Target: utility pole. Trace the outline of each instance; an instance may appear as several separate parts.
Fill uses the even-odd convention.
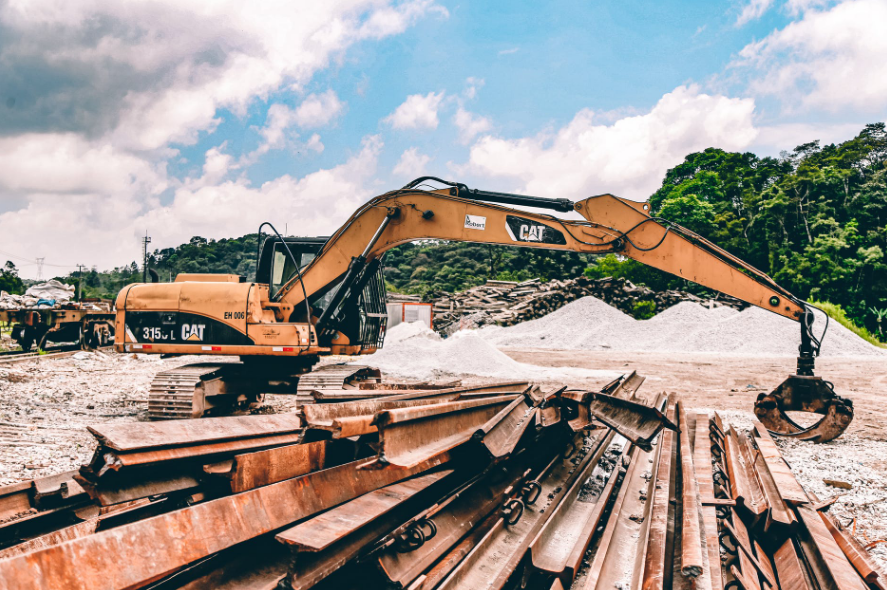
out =
[[[148,244],[151,243],[151,239],[148,235],[146,230],[145,236],[142,240],[143,244],[143,283],[147,283],[147,266],[148,248]]]
[[[78,273],[77,296],[77,301],[82,301],[82,286],[83,276],[82,272],[85,267],[86,266],[81,264],[77,264]]]
[[[37,280],[42,282],[43,278],[43,266],[45,257],[36,258],[37,268]]]

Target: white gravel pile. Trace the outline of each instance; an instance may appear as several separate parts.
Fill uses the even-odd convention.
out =
[[[384,375],[423,380],[433,380],[442,378],[470,376],[504,379],[564,382],[589,379],[610,380],[620,376],[618,372],[586,369],[541,367],[515,361],[479,336],[477,331],[461,331],[446,339],[442,339],[439,335],[420,323],[402,323],[389,330],[382,350],[372,355],[361,357],[354,362],[379,367]]]
[[[573,302],[546,316],[506,328],[486,327],[477,332],[484,340],[499,347],[556,349],[563,350],[593,350],[720,353],[759,356],[796,356],[800,340],[799,326],[796,322],[756,307],[751,307],[741,312],[725,307],[707,308],[693,302],[682,302],[647,320],[637,320],[596,298],[589,296]],[[822,347],[822,356],[870,356],[887,355],[887,350],[873,346],[836,322],[832,321]],[[815,334],[821,333],[824,321],[818,317],[814,327]]]

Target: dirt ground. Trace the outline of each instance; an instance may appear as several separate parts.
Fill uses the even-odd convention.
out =
[[[595,369],[614,369],[621,366],[626,371],[634,369],[648,378],[639,393],[650,395],[662,391],[682,396],[688,408],[708,408],[716,410],[750,411],[758,394],[772,390],[795,369],[795,357],[741,357],[716,354],[676,354],[527,350],[505,349],[506,353],[517,361],[539,365]],[[872,440],[887,441],[887,360],[873,357],[855,358],[831,358],[816,359],[816,373],[833,383],[837,394],[853,400],[855,415],[848,432]]]
[[[54,359],[42,359],[0,366],[0,485],[71,470],[88,461],[96,445],[85,427],[96,423],[146,420],[145,404],[148,386],[156,372],[198,360],[193,358],[166,359],[113,353]],[[846,433],[837,440],[822,445],[780,442],[784,455],[802,484],[821,499],[843,494],[831,511],[850,527],[856,523],[858,535],[868,543],[887,538],[887,364],[883,359],[835,358],[817,360],[817,374],[833,382],[837,393],[854,401],[855,419]],[[661,391],[682,396],[688,408],[703,412],[717,411],[736,428],[748,428],[754,418],[751,412],[757,394],[772,389],[794,369],[793,357],[741,357],[710,354],[674,354],[529,350],[509,350],[504,351],[516,361],[546,367],[566,367],[626,372],[635,370],[648,378],[639,393],[652,397]],[[293,397],[267,395],[266,404],[278,412],[293,411]],[[585,382],[562,383],[597,390],[606,379],[590,379]],[[877,544],[871,552],[887,566],[887,543]],[[824,478],[849,482],[851,490],[837,489],[824,484]],[[466,384],[480,380],[465,377]]]

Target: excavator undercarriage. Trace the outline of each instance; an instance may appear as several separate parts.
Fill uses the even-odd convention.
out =
[[[171,284],[129,285],[117,297],[116,347],[118,351],[168,355],[213,355],[209,362],[187,365],[158,374],[151,388],[149,416],[154,419],[189,418],[249,409],[267,393],[305,394],[311,387],[326,385],[336,389],[359,388],[362,381],[379,381],[381,374],[371,368],[340,365],[312,370],[323,356],[372,354],[382,346],[387,325],[386,299],[382,260],[387,249],[416,240],[447,240],[598,254],[617,253],[798,322],[801,335],[797,373],[755,403],[755,413],[773,434],[820,442],[830,441],[846,429],[853,417],[852,402],[836,395],[831,384],[812,374],[821,341],[812,332],[813,308],[773,281],[770,277],[698,235],[673,222],[649,215],[649,205],[604,194],[575,202],[565,198],[545,198],[477,190],[433,177],[422,177],[402,188],[374,198],[358,209],[334,235],[328,238],[284,238],[269,224],[272,234],[258,245],[255,282],[247,283],[241,276],[180,274]],[[803,426],[790,417],[790,412],[812,412],[824,416],[816,425]],[[572,220],[528,209],[574,213]],[[239,362],[218,362],[218,357],[239,358]],[[421,191],[429,182],[444,186]]]

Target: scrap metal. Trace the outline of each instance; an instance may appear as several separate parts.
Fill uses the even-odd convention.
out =
[[[824,512],[828,505],[802,489],[761,422],[748,433],[660,396],[648,406],[636,394],[643,377],[631,373],[595,392],[565,387],[548,390],[508,387],[503,391],[407,390],[375,400],[316,405],[291,414],[93,427],[100,451],[81,471],[0,488],[0,589],[277,589],[340,588],[433,590],[523,588],[529,589],[742,590],[883,590],[883,576],[862,545]]]

